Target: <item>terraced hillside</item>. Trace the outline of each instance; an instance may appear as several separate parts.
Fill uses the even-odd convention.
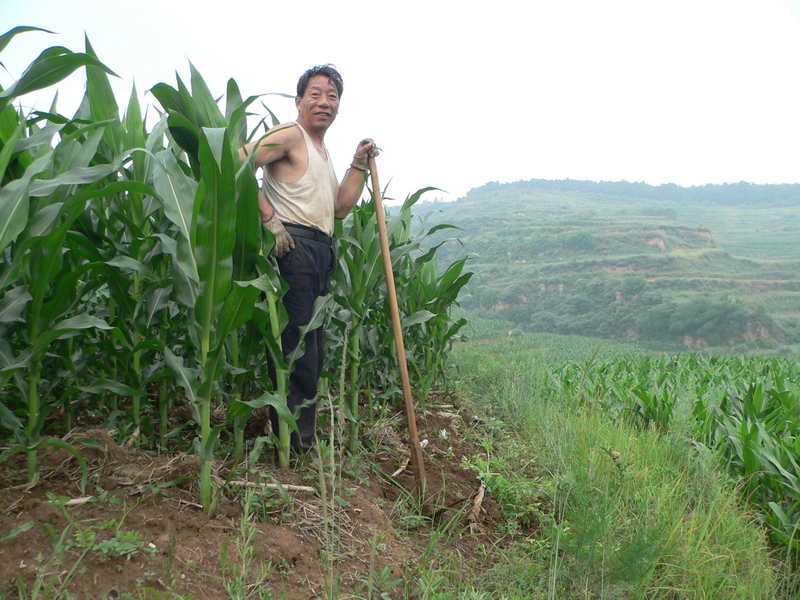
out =
[[[477,314],[509,319],[525,330],[647,340],[679,346],[736,346],[742,350],[753,347],[790,351],[789,345],[800,343],[800,186],[756,186],[745,184],[688,188],[640,184],[534,180],[509,184],[486,184],[453,203],[423,203],[420,211],[438,211],[432,218],[459,225],[461,244],[446,244],[441,252],[444,263],[466,253],[472,256],[471,268],[477,273],[469,290],[461,299],[462,307]]]

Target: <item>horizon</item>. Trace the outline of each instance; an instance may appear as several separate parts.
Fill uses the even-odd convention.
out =
[[[505,182],[500,182],[496,180],[491,180],[472,188],[457,198],[431,198],[421,197],[418,203],[435,202],[454,202],[465,198],[472,192],[479,191],[486,186],[494,184],[498,186],[511,186],[515,184],[537,182],[567,182],[601,184],[618,184],[641,185],[655,188],[672,187],[689,190],[697,188],[715,187],[736,186],[743,185],[765,187],[796,186],[800,189],[800,182],[784,183],[757,183],[745,181],[716,183],[707,183],[689,186],[672,183],[651,184],[643,181],[611,180],[596,180],[565,178],[560,179],[531,178]],[[400,200],[393,200],[390,202],[400,204]]]

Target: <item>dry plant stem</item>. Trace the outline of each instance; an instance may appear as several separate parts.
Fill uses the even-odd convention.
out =
[[[405,470],[411,460],[410,457],[405,457],[402,462],[400,466],[396,471],[392,473],[391,477],[394,478],[396,477]]]
[[[300,492],[313,494],[317,493],[314,487],[308,486],[285,484],[259,483],[246,481],[230,481],[227,485],[251,488],[258,488],[276,490],[280,490],[282,489],[288,492]]]
[[[39,483],[38,479],[37,481],[18,485],[13,487],[5,488],[7,492],[8,491],[13,491],[18,490],[29,491],[35,487]]]
[[[74,498],[69,500],[64,503],[64,506],[69,507],[82,505],[92,501],[95,497],[81,497],[79,498]]]
[[[485,495],[485,484],[481,483],[472,507],[468,515],[468,519],[472,522],[477,522],[482,505]]]
[[[415,487],[420,499],[425,498],[426,478],[422,450],[418,435],[415,417],[413,398],[411,391],[400,318],[393,273],[384,212],[375,158],[370,156],[369,161],[374,202],[379,233],[384,270],[387,284],[387,290],[401,382],[405,405],[405,414],[410,440],[411,463],[415,479]]]

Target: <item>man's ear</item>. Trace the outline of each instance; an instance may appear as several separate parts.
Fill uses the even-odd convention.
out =
[[[299,109],[302,98],[298,96],[296,96],[295,99],[295,104],[297,109]]]

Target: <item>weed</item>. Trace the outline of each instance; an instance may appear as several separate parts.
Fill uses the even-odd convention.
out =
[[[481,445],[487,450],[486,457],[480,456],[462,459],[462,467],[474,470],[478,473],[478,480],[484,484],[488,493],[497,500],[508,523],[526,528],[530,527],[540,521],[543,510],[549,506],[549,494],[540,478],[524,477],[525,471],[514,464],[514,454],[508,451],[507,443],[502,453],[494,452],[493,443],[485,439]]]
[[[265,476],[277,485],[279,489],[265,488],[261,488],[257,494],[245,494],[242,503],[249,503],[249,510],[252,517],[264,522],[270,521],[275,522],[282,522],[286,516],[291,515],[293,504],[291,498],[288,494],[272,476]]]
[[[377,556],[386,551],[386,546],[377,538],[373,538],[371,545],[370,558],[368,571],[368,575],[356,578],[362,583],[362,587],[361,591],[363,600],[391,600],[390,591],[399,585],[404,580],[401,578],[396,578],[392,566],[386,566],[378,570],[376,563]]]
[[[235,534],[232,548],[230,544],[230,537],[226,537],[220,555],[223,584],[230,600],[249,600],[253,599],[268,600],[274,596],[266,590],[266,583],[272,568],[270,561],[261,562],[257,559],[254,539],[258,531],[251,521],[255,507],[256,491],[247,488],[244,493],[243,504],[244,511],[240,523],[239,531]],[[231,557],[230,550],[235,550],[235,555]]]
[[[123,557],[129,560],[134,556],[140,553],[143,545],[140,533],[132,531],[124,532],[117,530],[114,537],[94,543],[91,548],[105,559],[116,557]]]
[[[71,565],[65,569],[64,564],[66,553],[70,546],[68,542],[73,525],[69,524],[62,532],[54,542],[54,552],[37,568],[35,578],[30,588],[26,584],[18,571],[15,583],[20,600],[66,600],[73,597],[67,591],[79,566],[91,548],[85,547]]]
[[[126,594],[122,596],[127,600],[195,600],[194,597],[188,594],[176,594],[172,592],[165,592],[151,588],[145,587],[137,595]]]

